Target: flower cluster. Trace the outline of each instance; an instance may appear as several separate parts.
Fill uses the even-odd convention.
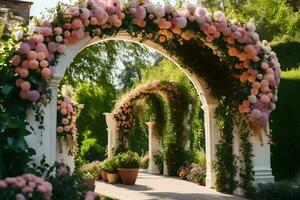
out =
[[[62,139],[66,139],[70,147],[70,149],[72,153],[76,153],[77,151],[77,129],[76,124],[77,114],[76,116],[77,107],[72,101],[70,97],[69,96],[61,97],[58,97],[57,106],[57,129],[56,127],[57,136]]]
[[[42,199],[50,200],[52,195],[52,185],[48,182],[43,179],[32,174],[24,174],[24,175],[16,177],[9,177],[3,180],[0,180],[0,198],[2,194],[6,196],[2,196],[3,198],[8,199],[24,200],[27,199]]]
[[[87,36],[94,37],[98,36],[102,37],[106,33],[112,34],[121,29],[131,29],[127,31],[134,36],[144,37],[142,39],[150,39],[156,42],[165,44],[170,41],[175,39],[182,43],[186,41],[193,40],[203,43],[215,50],[220,42],[226,43],[226,48],[222,47],[218,48],[226,55],[235,59],[235,67],[241,72],[239,77],[242,87],[241,95],[244,95],[244,100],[239,107],[240,112],[244,113],[254,127],[265,127],[268,121],[270,112],[276,108],[275,104],[277,100],[277,87],[279,83],[280,75],[280,65],[276,55],[271,49],[267,42],[261,42],[258,35],[255,31],[256,27],[251,22],[242,27],[233,21],[229,21],[223,13],[219,11],[213,13],[200,6],[193,5],[189,3],[182,9],[177,11],[169,4],[163,5],[153,4],[147,0],[141,1],[131,0],[122,6],[119,0],[110,0],[106,1],[98,0],[88,0],[80,7],[72,7],[67,10],[65,14],[66,22],[59,27],[53,27],[52,23],[46,20],[40,23],[37,27],[33,28],[32,34],[21,43],[20,46],[11,60],[12,65],[14,66],[18,77],[16,84],[20,89],[20,95],[22,99],[26,99],[30,101],[38,101],[46,91],[28,78],[31,74],[38,75],[45,79],[51,76],[53,72],[52,65],[59,55],[64,52],[65,45],[73,44]],[[130,115],[122,115],[122,126],[130,128],[132,123],[132,119]],[[123,107],[125,110],[131,108],[131,103]],[[133,23],[140,30],[131,28]],[[148,24],[152,29],[146,28]],[[135,34],[133,30],[140,34]]]
[[[124,96],[117,104],[112,112],[116,121],[117,127],[118,130],[124,133],[129,133],[130,130],[133,125],[134,121],[134,107],[136,100],[146,98],[149,94],[159,92],[166,92],[165,95],[168,96],[174,89],[175,91],[176,86],[175,84],[168,82],[167,82],[154,81],[144,85],[141,85],[137,87],[129,93]]]
[[[96,193],[91,191],[89,191],[86,193],[85,200],[93,200],[100,199],[99,194]]]

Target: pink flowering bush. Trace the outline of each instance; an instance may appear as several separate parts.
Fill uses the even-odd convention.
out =
[[[77,113],[77,105],[73,102],[69,96],[60,96],[59,98],[58,96],[57,107],[57,127],[56,131],[57,133],[57,137],[61,140],[65,140],[70,148],[70,152],[74,155],[76,154],[77,150],[77,129],[76,125]]]
[[[50,200],[52,195],[52,187],[51,183],[48,182],[43,179],[32,174],[24,174],[24,175],[16,177],[7,177],[6,179],[0,180],[0,199],[11,200],[25,200],[29,199],[36,200]]]

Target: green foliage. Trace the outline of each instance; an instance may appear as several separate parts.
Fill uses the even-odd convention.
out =
[[[242,179],[242,183],[240,183],[240,185],[244,190],[245,188],[245,195],[248,199],[249,198],[253,196],[255,192],[255,188],[253,184],[254,179],[253,176],[253,170],[252,172],[253,166],[252,158],[253,156],[253,150],[252,143],[248,140],[250,140],[250,130],[248,126],[247,127],[247,123],[241,116],[241,127],[239,127],[241,131],[239,134],[240,134],[241,143],[240,146],[242,153],[243,157],[241,162],[243,167],[242,167],[240,175]]]
[[[26,129],[26,123],[22,120],[17,119],[13,117],[7,113],[0,113],[0,179],[9,176],[11,177],[23,174],[28,162],[32,159],[29,158],[36,152],[33,149],[29,148],[24,138],[31,133]]]
[[[101,160],[105,158],[106,148],[101,146],[98,142],[97,139],[93,138],[88,138],[83,141],[80,150],[80,158],[84,160],[85,161],[90,161]]]
[[[109,84],[100,86],[94,86],[88,83],[83,83],[76,88],[76,92],[75,97],[76,101],[84,105],[77,119],[77,126],[79,134],[78,139],[79,146],[84,139],[84,131],[89,130],[91,131],[89,138],[96,138],[98,142],[101,146],[107,146],[107,135],[105,117],[102,113],[108,112],[112,109],[113,101],[116,97],[116,91],[113,85]]]
[[[109,158],[106,160],[105,161],[103,164],[103,168],[102,170],[107,172],[110,173],[117,173],[119,165],[119,157],[113,157]]]
[[[236,182],[234,181],[234,177],[236,173],[236,164],[235,155],[231,152],[233,152],[233,121],[234,115],[230,111],[226,105],[226,99],[223,99],[220,104],[216,111],[217,119],[218,126],[220,131],[220,140],[216,147],[216,154],[217,158],[218,158],[214,164],[214,168],[216,169],[216,189],[221,192],[232,193],[236,186]]]
[[[300,199],[300,190],[299,186],[295,186],[288,182],[280,182],[276,183],[271,183],[263,184],[259,184],[254,198],[251,199],[258,200],[296,200]]]
[[[299,58],[300,52],[300,42],[292,41],[290,42],[279,43],[272,45],[272,49],[276,52],[281,64],[281,69],[284,71],[290,70],[297,67],[300,67],[300,56]]]
[[[117,157],[119,168],[139,168],[140,164],[140,160],[138,154],[134,152],[130,151],[126,151],[128,152],[120,153]]]
[[[300,173],[300,156],[299,158],[300,150],[299,141],[300,139],[299,134],[300,126],[299,119],[300,107],[298,106],[300,97],[300,69],[296,69],[289,71],[283,72],[282,75],[281,84],[279,88],[279,96],[276,109],[272,115],[271,120],[270,127],[272,131],[273,143],[274,143],[271,147],[272,152],[271,157],[273,173],[277,180],[287,179],[290,178],[295,177],[296,174]],[[287,115],[288,112],[288,117],[282,117]]]
[[[163,166],[164,156],[162,152],[160,152],[156,153],[153,157],[154,157],[154,161],[157,166],[158,166],[160,173],[161,175],[163,172]]]

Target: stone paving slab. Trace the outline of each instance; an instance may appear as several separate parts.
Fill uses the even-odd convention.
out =
[[[160,199],[169,200],[246,200],[240,197],[219,193],[212,189],[207,188],[193,183],[176,178],[171,177],[154,175],[140,172],[136,185],[132,186],[125,185],[121,184],[116,184],[112,185],[101,181],[96,182],[95,192],[97,192],[104,195],[122,200],[162,200]]]

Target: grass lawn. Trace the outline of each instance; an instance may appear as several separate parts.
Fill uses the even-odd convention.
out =
[[[279,90],[279,99],[277,104],[277,108],[271,116],[271,126],[273,137],[274,144],[271,148],[272,152],[272,163],[273,173],[277,180],[287,179],[292,178],[298,173],[300,173],[300,68],[288,71],[282,73],[282,77]]]

